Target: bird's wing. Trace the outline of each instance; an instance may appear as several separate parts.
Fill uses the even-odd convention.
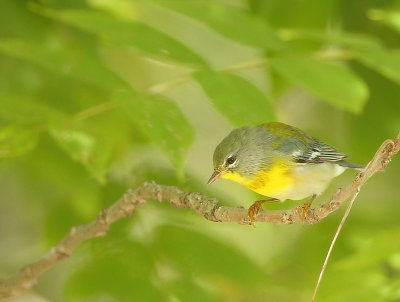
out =
[[[333,147],[324,143],[317,139],[308,135],[300,129],[278,122],[272,122],[262,125],[273,135],[272,140],[273,140],[272,145],[274,150],[287,154],[291,154],[294,162],[299,164],[333,162],[341,161],[348,156],[340,152]]]
[[[294,161],[297,163],[315,163],[332,162],[336,162],[342,160],[348,156],[340,152],[333,147],[322,142],[317,139],[312,138],[312,143],[302,150],[298,150],[298,152],[294,151],[293,153]]]

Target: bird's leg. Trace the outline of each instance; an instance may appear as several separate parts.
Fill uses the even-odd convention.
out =
[[[302,221],[307,222],[308,214],[308,212],[311,206],[312,202],[316,199],[317,195],[318,194],[313,194],[311,198],[307,201],[301,205],[299,206],[300,214]]]
[[[271,199],[265,200],[260,200],[255,202],[249,207],[248,212],[248,217],[251,223],[252,223],[255,221],[255,217],[258,213],[260,209],[262,204],[267,203],[276,202],[281,200],[274,198]]]

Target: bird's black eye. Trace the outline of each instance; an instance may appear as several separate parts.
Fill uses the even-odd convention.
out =
[[[233,164],[236,160],[236,158],[232,156],[231,156],[227,158],[226,163],[229,165]]]

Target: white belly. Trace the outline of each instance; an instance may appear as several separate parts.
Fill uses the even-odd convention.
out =
[[[273,197],[282,200],[282,201],[286,199],[299,200],[314,195],[314,194],[319,195],[324,191],[332,179],[337,176],[344,172],[346,168],[333,163],[323,163],[321,164],[311,164],[300,166],[295,166],[293,173],[294,180],[293,185],[286,191],[271,197]]]

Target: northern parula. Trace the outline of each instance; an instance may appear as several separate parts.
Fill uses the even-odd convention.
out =
[[[300,200],[310,196],[314,198],[323,192],[333,178],[341,174],[347,167],[362,170],[364,166],[348,162],[344,160],[347,156],[334,148],[307,134],[301,130],[286,124],[277,122],[271,122],[255,126],[248,126],[235,129],[216,147],[213,158],[214,172],[207,183],[211,183],[220,178],[233,180],[262,195],[274,198],[273,199],[260,201],[261,203],[271,201]]]

